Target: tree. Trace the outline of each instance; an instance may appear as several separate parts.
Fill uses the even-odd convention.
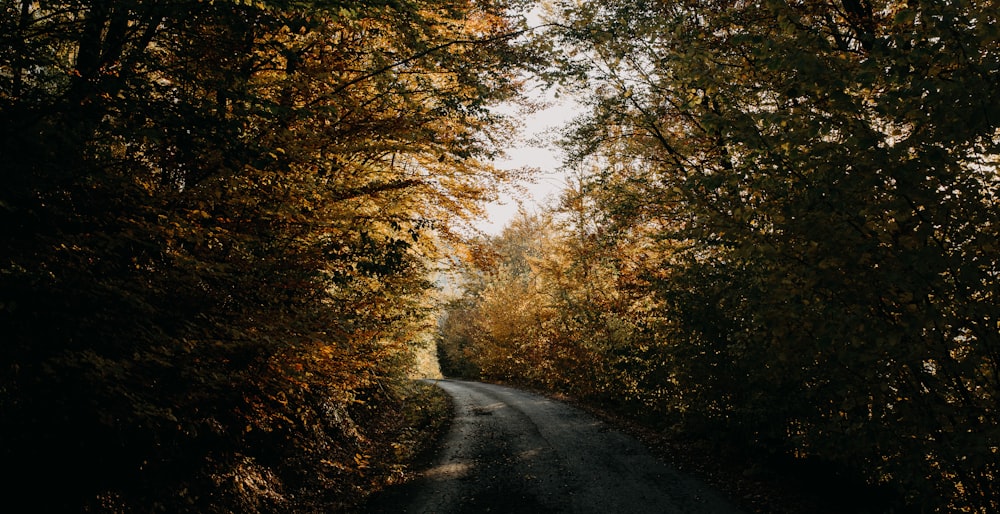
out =
[[[5,336],[0,374],[3,456],[19,477],[6,484],[11,501],[31,500],[38,511],[281,512],[326,508],[354,499],[378,464],[371,461],[420,333],[429,330],[429,265],[436,257],[433,233],[445,234],[507,178],[484,162],[507,129],[486,107],[519,94],[518,69],[532,59],[518,37],[523,25],[508,3],[364,2],[131,2],[5,2],[0,13],[0,148],[7,183],[0,196],[0,325]],[[53,481],[62,485],[61,495],[48,494]]]
[[[462,296],[455,300],[445,312],[444,331],[437,345],[449,368],[471,372],[483,378],[533,385],[544,383],[552,379],[548,363],[544,358],[548,344],[542,328],[551,314],[544,300],[533,272],[534,264],[541,249],[541,243],[551,232],[546,215],[532,215],[522,212],[499,236],[486,238],[475,243],[465,262],[462,277]]]
[[[581,161],[595,155],[600,168],[590,179],[606,191],[601,206],[614,226],[649,234],[652,242],[670,242],[670,255],[647,269],[651,285],[674,329],[673,354],[684,400],[690,410],[739,439],[783,453],[815,457],[865,473],[870,481],[895,483],[915,503],[938,509],[995,510],[998,428],[990,401],[997,388],[997,249],[991,235],[997,223],[997,39],[991,2],[637,2],[560,6],[555,20],[591,91],[592,115],[579,123],[569,143]],[[603,166],[613,156],[627,167]]]

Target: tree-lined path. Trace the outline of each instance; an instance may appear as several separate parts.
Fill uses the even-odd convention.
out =
[[[347,511],[407,475],[409,463],[447,418],[444,394],[409,378],[436,374],[522,386],[603,408],[692,448],[716,448],[738,477],[765,476],[767,461],[880,491],[888,508],[864,506],[870,512],[1000,513],[1000,91],[1000,11],[993,0],[724,1],[720,0],[357,0],[8,0],[0,4],[0,461],[15,472],[0,485],[7,512],[292,514]],[[459,417],[440,466],[426,476],[428,509],[564,511],[694,510],[709,498],[607,434],[594,422],[537,399],[493,387],[443,382],[456,397]],[[551,205],[519,215],[497,236],[473,232],[485,205],[546,171],[500,165],[505,149],[538,143],[561,148],[570,181]],[[527,118],[555,97],[572,99],[577,117],[543,136],[523,138]],[[746,510],[790,514],[752,501]]]

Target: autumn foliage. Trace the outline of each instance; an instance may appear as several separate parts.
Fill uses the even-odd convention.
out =
[[[896,492],[911,508],[936,512],[996,512],[1000,466],[1000,426],[997,422],[1000,362],[998,155],[1000,56],[996,6],[991,2],[844,1],[840,2],[555,2],[551,34],[565,45],[560,78],[579,87],[588,110],[567,132],[568,165],[580,178],[553,213],[519,219],[501,237],[483,242],[490,255],[469,273],[470,292],[451,314],[475,324],[462,340],[445,333],[443,356],[464,355],[483,376],[531,384],[619,405],[682,430],[788,459],[817,462]]]
[[[517,36],[523,21],[499,2],[96,1],[36,2],[24,0],[0,4],[0,160],[5,184],[0,193],[0,454],[10,476],[3,483],[5,509],[45,512],[326,512],[352,503],[381,473],[378,456],[399,435],[402,389],[415,346],[432,327],[429,278],[437,244],[507,177],[485,163],[506,125],[486,107],[511,97],[520,88],[515,74],[528,57]]]

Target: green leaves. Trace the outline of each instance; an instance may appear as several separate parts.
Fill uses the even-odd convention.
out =
[[[996,463],[968,465],[966,450],[946,435],[958,426],[979,430],[995,387],[997,334],[981,330],[980,316],[992,323],[999,313],[984,300],[996,294],[995,270],[1000,259],[987,235],[996,224],[996,180],[983,178],[996,170],[996,124],[983,118],[997,103],[986,82],[996,79],[998,47],[973,21],[992,17],[987,4],[844,4],[843,9],[817,4],[636,3],[616,4],[614,12],[564,3],[565,27],[589,26],[589,31],[569,30],[563,35],[589,69],[583,88],[594,109],[566,138],[578,167],[586,169],[600,218],[610,231],[643,235],[649,243],[671,241],[639,290],[653,293],[663,307],[656,314],[676,329],[667,352],[679,386],[676,394],[735,438],[790,453],[806,453],[854,467],[875,482],[890,474],[901,488],[942,510],[997,508],[989,494]],[[627,32],[603,30],[618,24],[624,11],[635,21]],[[976,371],[958,351],[980,355]],[[898,432],[942,435],[900,440]],[[929,359],[937,363],[929,377],[918,372]],[[841,429],[844,416],[851,420],[849,435]],[[801,427],[788,440],[788,426]]]

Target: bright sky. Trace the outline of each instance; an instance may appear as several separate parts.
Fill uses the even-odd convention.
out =
[[[575,117],[577,106],[570,99],[566,101],[554,101],[550,107],[538,111],[524,118],[522,137],[510,148],[506,149],[508,158],[497,162],[498,166],[505,168],[533,167],[539,170],[535,177],[535,183],[523,184],[527,189],[527,196],[519,196],[515,193],[502,195],[500,202],[492,203],[487,206],[487,218],[477,223],[475,227],[489,234],[498,235],[516,214],[520,205],[528,212],[538,211],[543,206],[555,202],[565,183],[565,174],[560,168],[562,161],[561,151],[553,146],[531,140],[535,138],[548,140],[557,137],[556,131]],[[552,132],[551,136],[542,138],[546,132]]]
[[[540,92],[540,100],[550,106],[524,117],[521,138],[510,148],[506,149],[507,159],[494,163],[503,168],[533,167],[538,169],[534,183],[523,184],[527,190],[527,196],[520,196],[514,193],[502,195],[499,202],[489,204],[486,208],[486,218],[474,225],[487,234],[499,234],[518,212],[519,206],[530,213],[539,210],[543,206],[556,202],[566,182],[565,173],[561,170],[562,152],[553,145],[544,145],[544,141],[549,141],[558,137],[557,131],[576,116],[580,106],[568,97],[556,98],[552,90]],[[544,23],[542,13],[544,9],[540,1],[531,12],[526,13],[528,25],[538,26]],[[520,117],[515,108],[501,110]],[[543,137],[547,131],[552,133],[549,137]]]

